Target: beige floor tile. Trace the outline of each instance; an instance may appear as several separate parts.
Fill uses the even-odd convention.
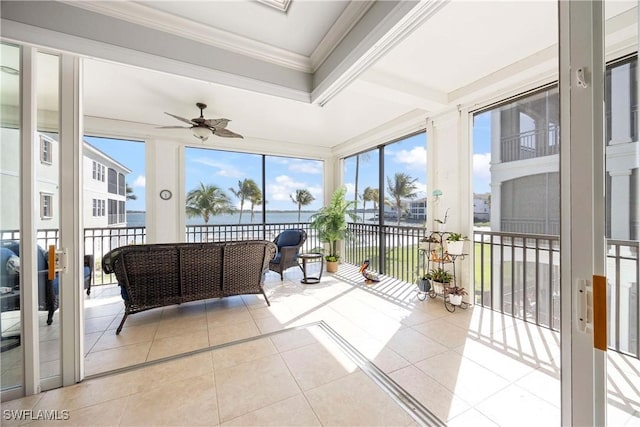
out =
[[[100,317],[111,316],[115,316],[116,314],[120,314],[124,312],[124,305],[121,301],[116,303],[114,303],[85,308],[84,313],[85,319]]]
[[[559,373],[553,373],[540,369],[536,369],[515,382],[514,384],[517,385],[560,409],[561,401],[561,394],[560,377]],[[640,384],[640,382],[636,382],[635,384]]]
[[[134,394],[129,397],[122,415],[122,425],[133,426],[182,426],[187,425],[192,426],[199,425],[208,426],[218,424],[218,414],[216,393],[213,375],[205,375],[175,382],[172,382],[148,391]]]
[[[253,337],[259,335],[260,331],[253,320],[250,321],[224,325],[216,327],[209,326],[208,330],[210,346],[213,346],[238,340]]]
[[[482,414],[474,409],[472,408],[456,416],[448,421],[447,424],[448,427],[466,427],[470,426],[477,427],[497,427],[498,425]]]
[[[273,318],[264,318],[262,319],[255,319],[255,323],[259,329],[261,334],[264,334],[281,330],[287,327],[292,326],[281,320]]]
[[[20,419],[19,411],[26,410],[32,410],[33,408],[42,397],[45,394],[37,394],[35,395],[27,396],[25,397],[8,401],[4,401],[1,403],[2,415],[2,426],[7,427],[13,427],[25,423],[24,419]],[[9,411],[8,413],[4,411]]]
[[[139,326],[131,326],[124,330],[118,335],[106,331],[97,341],[91,351],[100,351],[134,344],[149,343],[153,340],[158,328],[154,323],[153,325]]]
[[[171,336],[163,338],[156,338],[151,344],[147,360],[154,360],[188,352],[195,350],[209,347],[208,331],[204,329],[175,336]]]
[[[85,359],[85,375],[91,375],[141,363],[147,360],[151,343],[144,343],[95,352],[90,352]]]
[[[119,374],[119,382],[130,389],[132,394],[156,389],[169,383],[195,377],[206,376],[213,377],[213,364],[211,352],[204,352],[198,354],[152,365],[139,369]]]
[[[119,424],[122,419],[122,414],[127,398],[125,397],[118,399],[109,401],[86,407],[73,409],[69,409],[69,419],[64,421],[59,421],[37,422],[37,425],[46,425],[57,426],[64,425],[65,427],[80,426],[84,427],[89,426],[114,426]]]
[[[417,331],[436,342],[437,342],[448,348],[455,348],[465,344],[466,340],[471,338],[468,337],[467,330],[454,325],[447,321],[449,319],[438,319],[412,326],[413,329]]]
[[[197,331],[208,331],[206,314],[203,309],[202,311],[195,314],[191,314],[183,318],[182,317],[170,316],[166,319],[163,314],[163,320],[157,323],[157,330],[155,334],[156,339],[179,336]]]
[[[446,347],[430,339],[418,332],[410,328],[399,330],[389,341],[388,346],[402,357],[411,362],[415,363],[437,354],[447,351]]]
[[[299,329],[292,329],[282,333],[269,337],[279,352],[283,352],[318,342],[317,340],[308,328],[301,328]]]
[[[169,320],[177,318],[180,319],[187,319],[193,317],[200,317],[206,313],[206,301],[194,301],[181,304],[177,304],[166,306],[162,309],[162,320]]]
[[[427,375],[433,378],[445,387],[451,392],[465,401],[472,404],[476,404],[509,385],[508,381],[483,367],[453,351],[448,352],[437,355],[417,363],[415,366]]]
[[[236,308],[241,307],[245,307],[245,304],[241,296],[231,296],[233,297],[228,297],[216,299],[210,299],[205,301],[205,308],[207,312],[214,310],[223,310]]]
[[[298,394],[300,390],[281,357],[277,354],[222,370],[216,372],[216,381],[220,419],[223,422],[267,406]]]
[[[560,409],[517,386],[511,385],[490,397],[476,406],[475,409],[499,425],[513,425],[513,420],[518,420],[518,426],[533,426],[537,427],[542,426],[561,426]]]
[[[453,350],[459,353],[511,382],[514,382],[528,374],[539,367],[519,358],[517,355],[511,354],[503,350],[500,344],[485,343],[477,340],[468,340],[465,345]]]
[[[430,411],[440,419],[445,422],[470,408],[469,404],[457,397],[441,384],[415,367],[411,366],[390,373],[391,378],[417,399]]]
[[[103,335],[105,333],[104,331],[100,331],[100,332],[89,333],[85,333],[84,338],[84,345],[85,357],[93,348],[97,342]]]
[[[117,322],[121,321],[120,320],[121,316],[113,315],[106,316],[96,317],[89,318],[85,317],[84,330],[85,334],[101,332],[105,331],[109,328],[112,323],[116,323],[117,328]]]
[[[358,371],[347,376],[305,392],[307,398],[315,413],[323,425],[340,426],[391,426],[410,425],[413,419],[366,375],[360,371]]]
[[[217,327],[239,323],[252,321],[253,318],[246,307],[239,307],[235,309],[223,310],[208,310],[206,313],[207,320],[209,327]]]
[[[214,368],[216,371],[268,356],[277,354],[277,350],[271,341],[267,338],[263,338],[249,341],[225,347],[212,351],[212,356]]]
[[[162,309],[153,309],[129,315],[126,321],[123,326],[123,331],[130,327],[137,326],[142,326],[155,324],[161,320],[162,320]],[[114,329],[114,334],[122,319],[123,314],[121,314],[116,316],[115,320],[113,322],[109,327],[109,329]]]
[[[311,389],[345,376],[355,371],[358,367],[347,358],[341,350],[335,347],[327,349],[324,343],[316,343],[281,353],[281,355],[302,391]]]
[[[321,425],[302,393],[276,403],[225,422],[220,425],[225,426],[271,426],[275,427],[298,426],[319,426]]]

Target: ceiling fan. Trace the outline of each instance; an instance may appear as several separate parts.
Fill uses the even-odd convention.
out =
[[[207,108],[207,105],[203,103],[196,103],[196,105],[200,110],[200,117],[194,118],[190,120],[170,113],[164,113],[191,126],[167,126],[159,127],[159,129],[176,129],[178,128],[191,129],[194,136],[203,142],[207,140],[210,134],[216,135],[220,137],[237,138],[242,138],[244,137],[225,128],[230,121],[231,120],[225,118],[215,119],[205,119],[203,116],[203,110]]]

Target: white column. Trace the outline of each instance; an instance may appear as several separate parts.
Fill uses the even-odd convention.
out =
[[[501,182],[493,182],[490,184],[491,190],[490,213],[490,226],[492,231],[501,231]]]
[[[185,240],[185,194],[188,190],[184,188],[184,150],[179,142],[168,140],[161,140],[154,139],[145,141],[146,151],[146,215],[147,243],[160,243],[181,242]],[[162,190],[169,190],[172,194],[170,199],[164,200],[159,197]]]
[[[494,164],[501,163],[502,154],[500,141],[501,129],[500,110],[495,109],[490,112],[491,116],[491,163]]]
[[[610,102],[611,108],[611,136],[610,145],[631,142],[631,90],[631,81],[630,64],[627,64],[611,69],[611,98]]]
[[[630,190],[631,170],[623,170],[621,171],[610,171],[611,181],[611,238],[625,240],[630,239]]]

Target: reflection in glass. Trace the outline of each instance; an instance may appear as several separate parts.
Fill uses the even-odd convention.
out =
[[[21,204],[20,193],[20,134],[21,130],[20,113],[20,47],[0,43],[0,90],[1,110],[0,117],[1,123],[0,146],[0,194],[2,194],[2,203],[0,209],[0,230],[1,234],[0,259],[0,329],[2,333],[0,361],[1,371],[0,375],[2,391],[23,384],[23,348],[21,344],[20,277],[19,241],[20,235],[20,208]]]
[[[41,379],[45,379],[60,376],[61,370],[60,321],[59,294],[61,288],[57,275],[53,280],[49,280],[47,272],[48,264],[47,249],[50,244],[59,248],[60,228],[60,167],[59,114],[59,56],[38,52],[36,57],[37,101],[37,120],[38,132],[34,142],[34,150],[37,155],[35,160],[36,188],[36,198],[39,208],[36,216],[37,242],[36,264],[37,268],[38,319],[40,346],[40,371]]]

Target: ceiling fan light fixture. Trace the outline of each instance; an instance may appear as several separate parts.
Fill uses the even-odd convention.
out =
[[[194,126],[192,129],[193,136],[204,141],[205,140],[207,139],[211,132],[208,128],[200,126]]]

